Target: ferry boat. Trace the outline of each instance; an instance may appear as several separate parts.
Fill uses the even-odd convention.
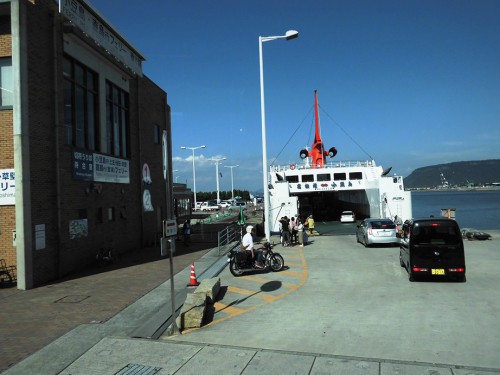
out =
[[[402,176],[389,176],[391,168],[384,169],[373,160],[357,161],[327,161],[327,157],[333,159],[337,154],[336,148],[332,147],[326,152],[320,133],[317,90],[314,94],[315,137],[311,148],[300,151],[301,163],[285,165],[271,165],[269,173],[270,227],[272,232],[279,232],[279,219],[284,216],[291,217],[312,215],[315,220],[330,221],[339,221],[341,212],[348,210],[354,212],[357,219],[369,218],[389,218],[394,219],[396,216],[403,221],[412,217],[411,192],[405,190]]]

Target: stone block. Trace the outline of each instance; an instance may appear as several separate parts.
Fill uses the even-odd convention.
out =
[[[176,322],[179,329],[194,328],[198,328],[202,325],[204,317],[207,298],[205,294],[196,294],[192,293],[187,295],[186,300],[182,307],[179,315]]]
[[[203,280],[200,284],[196,289],[193,294],[198,294],[205,295],[207,299],[208,303],[214,303],[215,299],[218,294],[220,290],[220,277],[216,277],[212,278]]]

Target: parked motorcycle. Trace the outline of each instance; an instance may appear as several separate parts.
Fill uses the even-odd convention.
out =
[[[249,271],[258,270],[270,270],[274,272],[280,271],[284,266],[284,259],[280,254],[272,251],[274,244],[266,242],[263,247],[258,250],[263,252],[263,260],[264,268],[259,268],[255,266],[255,260],[251,258],[251,253],[246,251],[238,251],[240,247],[230,250],[228,256],[229,270],[233,276],[240,276]]]

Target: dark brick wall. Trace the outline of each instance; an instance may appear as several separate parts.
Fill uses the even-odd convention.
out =
[[[16,249],[13,245],[12,236],[12,232],[15,228],[15,206],[0,206],[0,258],[6,261],[7,266],[12,266],[16,265]],[[14,169],[13,127],[13,111],[10,109],[2,109],[0,112],[0,169]],[[12,44],[10,16],[0,16],[0,57],[10,57],[12,54]]]
[[[166,192],[162,172],[162,143],[154,144],[154,126],[170,130],[167,124],[169,117],[166,93],[148,78],[134,76],[116,64],[116,69],[123,70],[122,77],[129,77],[130,175],[130,183],[124,184],[74,180],[72,176],[72,156],[75,148],[64,143],[63,112],[63,82],[62,67],[63,45],[62,21],[55,2],[51,0],[42,0],[32,3],[26,1],[27,15],[28,75],[22,79],[27,81],[28,93],[27,97],[30,167],[31,206],[27,208],[31,214],[33,228],[26,228],[26,233],[30,233],[35,247],[35,225],[43,224],[45,228],[45,248],[40,250],[30,249],[27,255],[33,258],[33,278],[35,287],[72,273],[94,262],[96,251],[111,240],[117,253],[139,251],[143,246],[154,244],[158,226],[158,211],[165,212]],[[12,111],[0,111],[0,168],[13,168],[13,150]],[[15,264],[15,249],[12,245],[12,230],[15,226],[14,206],[0,206],[1,219],[0,258],[6,258]],[[70,239],[70,222],[80,219],[88,219],[88,237]],[[142,202],[143,188],[150,189],[155,212],[144,212]],[[142,181],[142,169],[144,163],[148,163],[153,183],[145,186]],[[11,36],[1,34],[0,29],[0,53],[7,49]],[[114,212],[113,218],[108,220],[109,209]],[[103,59],[109,59],[100,52]]]

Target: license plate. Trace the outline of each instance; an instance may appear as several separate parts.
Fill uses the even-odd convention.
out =
[[[445,270],[443,269],[432,269],[431,271],[432,275],[445,275]]]

